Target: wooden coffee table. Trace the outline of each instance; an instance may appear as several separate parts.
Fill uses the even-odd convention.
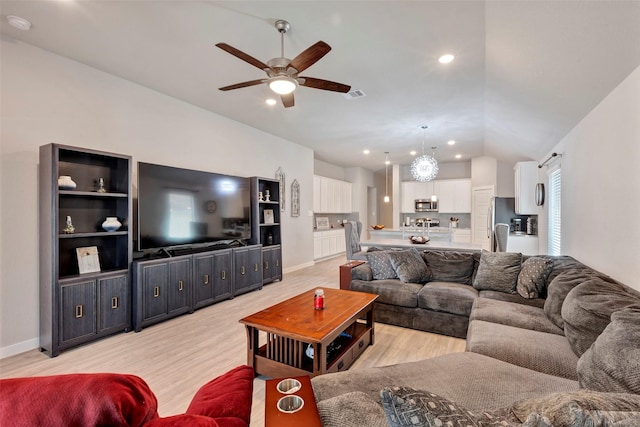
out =
[[[308,375],[312,377],[317,375],[345,370],[362,354],[368,345],[374,345],[374,328],[373,303],[379,297],[373,294],[343,290],[323,288],[325,295],[325,310],[315,310],[313,302],[314,290],[308,291],[240,320],[246,326],[248,347],[247,362],[259,374],[274,378]],[[310,344],[313,349],[313,358],[308,357],[305,353]],[[265,334],[264,344],[260,346],[260,332]]]

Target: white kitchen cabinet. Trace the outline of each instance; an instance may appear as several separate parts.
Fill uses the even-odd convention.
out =
[[[314,232],[314,259],[320,259],[336,255],[346,251],[346,242],[343,228],[338,228],[336,229],[318,231]]]
[[[424,183],[412,181],[401,182],[401,213],[411,213],[415,212],[415,199],[430,199],[433,194],[437,195],[436,189],[437,185],[437,181],[432,181]]]
[[[530,235],[517,235],[513,233],[510,233],[507,242],[507,252],[518,252],[524,255],[539,255],[538,236]]]
[[[314,176],[314,199],[313,197],[314,212],[319,213],[352,213],[352,184],[348,182],[333,179],[319,176]]]
[[[453,230],[452,241],[456,243],[471,243],[471,230],[467,228],[465,229],[458,228],[454,228]]]
[[[514,168],[515,174],[515,210],[518,215],[538,215],[537,208],[535,201],[535,187],[538,180],[538,169],[536,161],[529,161],[525,162],[517,162]]]
[[[471,213],[471,181],[468,179],[453,179],[451,180],[441,180],[435,181],[436,193],[438,197],[438,211],[442,213]]]

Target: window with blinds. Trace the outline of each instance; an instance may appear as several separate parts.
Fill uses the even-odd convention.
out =
[[[561,169],[559,168],[549,173],[549,186],[548,197],[549,201],[548,224],[548,255],[561,255]]]

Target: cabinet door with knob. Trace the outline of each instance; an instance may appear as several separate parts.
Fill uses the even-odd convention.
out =
[[[192,255],[188,255],[165,259],[160,259],[133,262],[133,297],[132,308],[134,329],[137,333],[144,327],[193,310],[192,297],[193,288]]]
[[[113,277],[101,278],[98,280],[99,304],[99,311],[100,321],[98,326],[100,331],[115,330],[127,330],[130,324],[129,293],[129,282],[128,275],[118,275]]]
[[[168,302],[167,313],[171,316],[181,314],[186,312],[193,311],[191,302],[192,298],[191,293],[192,287],[191,285],[192,281],[191,260],[187,258],[168,262],[169,264],[169,280],[167,288]]]
[[[96,309],[95,305],[96,297],[96,280],[79,280],[61,284],[60,305],[61,320],[60,323],[60,349],[65,348],[92,339],[97,334]]]
[[[262,248],[260,244],[246,247],[233,249],[233,263],[234,277],[233,296],[235,296],[262,287]]]
[[[214,303],[232,297],[232,283],[233,279],[232,262],[231,250],[220,250],[213,253],[214,261],[214,278],[213,295]]]

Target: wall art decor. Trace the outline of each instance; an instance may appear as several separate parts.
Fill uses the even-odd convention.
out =
[[[291,217],[300,217],[300,187],[297,179],[294,179],[291,185]]]
[[[275,174],[275,178],[279,181],[280,197],[279,204],[280,202],[280,209],[281,211],[285,211],[285,174],[281,167],[279,167],[276,172]]]
[[[79,273],[82,274],[101,271],[99,261],[98,250],[96,246],[91,246],[89,247],[80,247],[76,248],[76,253],[78,261]]]

